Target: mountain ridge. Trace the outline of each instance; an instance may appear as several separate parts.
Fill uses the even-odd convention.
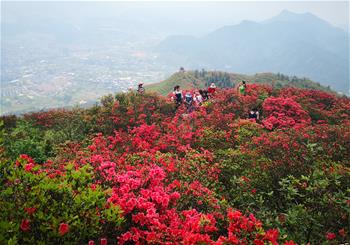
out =
[[[172,91],[174,86],[178,85],[183,89],[202,89],[208,87],[213,81],[218,87],[227,88],[234,87],[243,80],[247,81],[248,83],[252,83],[272,85],[277,88],[288,87],[294,87],[306,89],[313,89],[327,92],[334,93],[331,89],[309,79],[305,78],[299,78],[295,76],[289,76],[278,73],[277,74],[269,72],[259,73],[252,75],[248,75],[236,73],[230,73],[222,71],[218,71],[194,70],[195,71],[176,72],[168,78],[159,82],[145,86],[148,91],[157,92],[163,95],[166,95]]]
[[[334,27],[325,21],[310,13],[298,14],[290,12],[283,12],[277,16],[262,22],[243,21],[239,24],[222,27],[200,38],[176,36],[173,40],[170,36],[160,43],[157,48],[161,59],[180,66],[186,66],[190,69],[203,68],[211,70],[223,70],[229,72],[235,72],[252,74],[270,71],[275,73],[279,72],[285,74],[310,78],[343,93],[348,93],[349,85],[349,59],[348,55],[349,47],[349,34],[337,27]]]

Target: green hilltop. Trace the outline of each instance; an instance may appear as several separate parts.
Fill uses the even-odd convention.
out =
[[[173,90],[175,85],[179,85],[182,89],[205,88],[209,86],[213,82],[219,87],[233,87],[241,81],[244,80],[249,83],[268,84],[272,85],[278,88],[281,87],[288,87],[288,86],[301,88],[321,90],[322,91],[333,92],[329,87],[322,86],[321,84],[306,78],[299,78],[295,76],[289,76],[278,73],[258,73],[254,75],[248,75],[216,71],[194,70],[196,71],[184,71],[176,72],[167,79],[160,82],[148,85],[146,90],[153,92],[157,92],[163,95],[166,95]]]

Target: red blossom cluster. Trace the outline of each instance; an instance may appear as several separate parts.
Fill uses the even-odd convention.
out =
[[[309,125],[311,121],[310,117],[306,111],[302,109],[300,105],[292,99],[288,98],[278,98],[270,97],[265,100],[263,104],[263,108],[264,116],[263,124],[267,129],[271,130],[275,128],[293,128],[291,127],[300,128]]]
[[[137,243],[160,243],[168,241],[172,243],[197,244],[197,243],[218,244],[224,244],[228,243],[237,244],[243,244],[253,238],[255,244],[263,244],[267,240],[276,245],[279,237],[278,231],[274,230],[270,230],[262,234],[258,233],[262,228],[262,223],[251,214],[247,217],[238,211],[233,211],[229,210],[227,214],[228,219],[227,236],[221,236],[217,239],[213,239],[218,230],[217,223],[217,219],[221,221],[225,220],[221,213],[205,213],[192,209],[180,211],[176,209],[178,202],[185,193],[181,194],[176,190],[179,184],[178,180],[167,186],[165,184],[167,176],[162,168],[156,166],[152,168],[144,168],[137,171],[129,171],[115,176],[115,183],[112,194],[108,201],[114,204],[122,207],[124,217],[131,217],[131,224],[127,232],[123,233],[118,240],[120,244],[130,241]],[[190,186],[193,188],[200,188],[199,183]],[[247,232],[250,236],[246,237]]]

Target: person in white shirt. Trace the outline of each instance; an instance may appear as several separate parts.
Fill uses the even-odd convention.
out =
[[[176,109],[182,104],[183,100],[183,95],[179,85],[177,85],[174,87],[173,96],[174,100],[176,104]]]
[[[203,98],[200,92],[201,91],[197,91],[195,92],[194,101],[196,102],[197,106],[200,106],[202,104],[203,100]]]

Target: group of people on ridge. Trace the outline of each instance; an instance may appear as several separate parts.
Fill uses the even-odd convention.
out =
[[[176,85],[174,88],[172,98],[176,105],[176,109],[180,107],[184,103],[187,109],[187,113],[192,112],[196,106],[201,106],[205,102],[212,98],[216,92],[217,87],[216,87],[215,83],[211,83],[208,89],[203,89],[205,90],[200,89],[196,91],[192,94],[191,92],[187,91],[184,97],[179,85]],[[242,95],[246,95],[246,81],[243,81],[238,84],[237,88],[237,92]],[[259,120],[259,112],[257,108],[253,108],[248,114],[248,118],[253,119]],[[139,83],[137,91],[139,94],[143,94],[145,92],[145,88],[143,87],[143,83]]]
[[[212,98],[216,91],[216,86],[213,82],[209,87],[209,88],[204,90],[200,89],[196,91],[192,94],[191,92],[187,91],[184,97],[179,85],[175,86],[174,89],[172,98],[176,104],[176,108],[178,108],[183,102],[186,106],[187,110],[187,112],[192,112],[195,106],[200,106],[204,102]]]
[[[174,89],[173,94],[171,98],[172,98],[176,105],[176,109],[178,108],[184,103],[187,109],[187,113],[189,113],[193,111],[195,107],[196,106],[200,106],[206,101],[207,101],[215,95],[216,90],[216,86],[214,83],[210,83],[212,84],[208,87],[209,88],[204,90],[200,89],[196,91],[192,94],[191,92],[186,92],[185,96],[183,96],[183,93],[179,85],[175,86]],[[258,109],[255,107],[249,111],[248,118],[250,119],[254,119],[259,120],[260,115]],[[247,86],[246,81],[243,81],[237,85],[237,92],[242,95],[246,95],[246,88]]]
[[[213,83],[211,83],[211,84],[207,90],[199,90],[196,92],[198,97],[200,94],[204,100],[209,98],[209,96],[214,94],[216,90],[216,85]],[[240,94],[245,95],[246,89],[246,81],[242,81],[237,87],[237,89]],[[141,81],[138,85],[137,93],[142,94],[145,92],[145,89],[142,82]],[[180,86],[178,85],[174,87],[174,95],[176,94],[180,94]]]

